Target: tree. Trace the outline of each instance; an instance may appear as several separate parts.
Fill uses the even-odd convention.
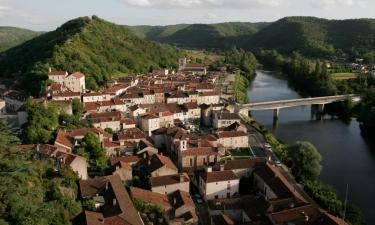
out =
[[[3,122],[0,122],[0,148],[1,146],[0,159],[0,224],[19,225],[37,224],[44,225],[51,225],[55,224],[70,225],[70,219],[81,212],[80,202],[76,201],[78,190],[77,182],[78,178],[70,168],[66,167],[62,170],[56,171],[51,160],[40,160],[35,157],[35,152],[18,150],[16,145],[17,141],[17,137],[7,128]]]
[[[90,165],[96,167],[101,170],[103,170],[108,167],[107,166],[107,159],[105,151],[102,147],[99,139],[96,134],[92,133],[93,132],[90,132],[86,133],[80,144],[81,144],[81,148],[77,150],[79,154],[88,158],[89,160]]]
[[[45,105],[36,103],[29,99],[26,105],[26,110],[28,114],[28,122],[26,125],[25,134],[26,138],[29,143],[47,143],[53,138],[53,134],[59,124],[59,120],[58,119],[59,115],[59,111],[57,107],[52,104]]]
[[[75,99],[72,100],[72,107],[73,115],[74,115],[79,118],[81,118],[84,110],[83,106],[80,100],[75,98]]]
[[[291,161],[291,166],[292,172],[296,177],[297,179],[302,180],[313,180],[317,178],[320,174],[322,168],[320,164],[322,158],[320,154],[316,148],[312,144],[308,142],[297,142],[297,143],[288,147],[287,152],[287,158],[290,163]]]

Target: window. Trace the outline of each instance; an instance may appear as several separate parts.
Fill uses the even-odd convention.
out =
[[[231,184],[227,184],[227,190],[230,190],[231,188]]]
[[[230,198],[230,192],[227,192],[227,198]]]
[[[214,198],[217,199],[218,199],[218,195],[215,195]]]
[[[193,166],[193,160],[194,159],[190,158],[190,166]]]

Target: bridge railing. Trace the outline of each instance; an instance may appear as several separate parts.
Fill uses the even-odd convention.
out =
[[[244,104],[239,104],[240,107],[245,107],[260,106],[264,105],[281,104],[295,103],[302,102],[325,100],[343,100],[350,97],[350,98],[357,97],[361,97],[361,95],[351,94],[347,95],[339,95],[333,96],[315,97],[306,98],[296,99],[283,100],[273,101],[263,102]]]

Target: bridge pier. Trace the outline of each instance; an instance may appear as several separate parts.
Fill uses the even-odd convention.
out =
[[[319,113],[323,113],[324,111],[325,104],[318,104],[318,111]]]
[[[281,109],[277,108],[273,110],[273,118],[274,122],[278,120],[279,116],[280,110]]]

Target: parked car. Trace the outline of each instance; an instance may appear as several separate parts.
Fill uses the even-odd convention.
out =
[[[277,167],[281,167],[282,165],[280,161],[279,160],[275,160],[274,162]]]

